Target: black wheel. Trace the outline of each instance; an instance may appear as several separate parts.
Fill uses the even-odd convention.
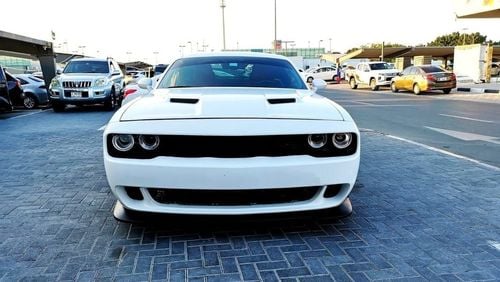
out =
[[[25,98],[23,100],[23,104],[24,108],[29,109],[33,109],[37,107],[38,106],[38,102],[34,95],[30,93],[26,93],[25,96]]]
[[[376,85],[376,82],[374,78],[370,79],[370,86],[371,90],[376,91],[379,89],[379,86]]]
[[[397,93],[399,90],[396,88],[395,83],[396,82],[392,82],[391,85],[391,90],[393,93]]]
[[[358,85],[357,85],[355,80],[354,77],[351,77],[349,80],[349,82],[351,89],[357,89]]]
[[[56,112],[63,112],[65,109],[65,104],[57,103],[58,102],[53,102],[52,105],[53,111]]]
[[[114,87],[111,91],[111,94],[109,98],[104,102],[104,106],[106,110],[111,111],[115,109],[116,101],[116,97]]]
[[[337,82],[337,75],[334,75],[332,78],[333,81],[336,82]]]
[[[307,80],[308,83],[312,83],[313,79],[313,77],[308,77]]]
[[[419,95],[421,92],[421,90],[418,84],[416,82],[413,86],[413,90],[414,94]]]
[[[451,91],[451,89],[449,88],[447,89],[443,89],[444,94],[449,94]]]

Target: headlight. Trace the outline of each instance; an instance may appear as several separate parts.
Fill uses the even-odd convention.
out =
[[[155,150],[159,145],[160,144],[160,140],[158,136],[152,135],[140,135],[139,138],[139,143],[142,148],[149,151]]]
[[[133,135],[127,134],[117,134],[119,135],[114,135],[112,138],[112,143],[114,148],[119,151],[124,152],[128,151],[132,149],[134,145],[134,139]]]
[[[332,141],[335,147],[339,149],[344,149],[348,147],[351,144],[352,140],[352,134],[350,133],[337,133],[332,135]]]
[[[58,78],[53,78],[51,81],[50,86],[48,87],[52,88],[56,87],[60,87],[61,85],[60,80],[59,82]]]
[[[326,145],[328,139],[326,134],[311,134],[309,135],[308,136],[308,142],[309,146],[315,149],[318,149]]]
[[[109,80],[106,78],[100,78],[95,81],[94,86],[98,87],[107,86],[105,85],[109,84]]]

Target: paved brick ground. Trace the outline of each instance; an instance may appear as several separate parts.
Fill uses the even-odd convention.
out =
[[[363,133],[362,163],[357,186],[351,196],[355,212],[348,218],[336,219],[323,212],[307,215],[215,218],[183,217],[166,217],[163,223],[143,226],[120,223],[113,219],[111,211],[114,200],[108,189],[102,162],[100,127],[109,119],[110,112],[76,110],[68,113],[58,114],[48,112],[0,122],[0,281],[31,280],[87,281],[92,280],[138,281],[145,280],[200,281],[296,281],[445,280],[500,280],[500,173],[464,161],[439,154],[373,133]]]

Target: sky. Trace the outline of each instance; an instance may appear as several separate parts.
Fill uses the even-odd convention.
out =
[[[170,62],[178,56],[199,50],[218,51],[222,49],[222,23],[221,0],[168,0],[158,1],[145,0],[139,1],[121,0],[56,0],[50,1],[24,0],[16,12],[3,13],[0,30],[51,41],[51,30],[57,35],[54,44],[58,52],[77,52],[92,56],[104,57],[109,56],[123,62],[139,60],[153,64]],[[414,45],[428,43],[438,36],[456,31],[463,32],[480,32],[495,41],[500,40],[500,19],[456,19],[453,0],[277,0],[277,36],[279,40],[293,41],[287,47],[319,47],[340,52],[365,44],[387,42]],[[274,0],[225,0],[226,48],[271,48],[274,37]]]

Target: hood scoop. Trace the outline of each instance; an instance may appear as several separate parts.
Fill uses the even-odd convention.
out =
[[[178,103],[191,104],[195,104],[199,102],[199,99],[193,98],[170,98],[170,102],[173,103]]]
[[[269,98],[271,99],[267,99],[268,103],[273,104],[280,104],[295,103],[296,101],[296,99],[294,98]]]

